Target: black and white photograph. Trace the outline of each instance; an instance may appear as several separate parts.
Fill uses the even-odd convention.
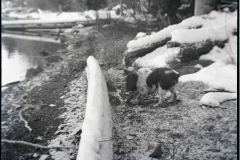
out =
[[[238,132],[239,122],[238,85],[239,17],[239,2],[235,0],[1,0],[1,160],[238,160]]]

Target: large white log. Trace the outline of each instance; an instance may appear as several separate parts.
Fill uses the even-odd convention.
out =
[[[112,145],[112,125],[110,105],[109,100],[107,87],[105,79],[100,67],[96,59],[91,55],[87,60],[87,67],[85,71],[87,72],[88,86],[87,104],[85,118],[83,123],[82,132],[79,149],[77,157],[77,160],[112,160],[113,156]]]

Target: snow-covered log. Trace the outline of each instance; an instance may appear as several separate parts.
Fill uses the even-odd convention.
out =
[[[82,128],[82,132],[79,149],[77,157],[77,160],[112,160],[113,156],[112,147],[112,140],[111,142],[112,134],[112,126],[110,106],[107,87],[106,82],[100,67],[97,61],[94,57],[90,56],[87,60],[87,66],[86,68],[88,84],[88,89],[87,102],[85,118],[83,124]]]
[[[215,41],[207,40],[205,41],[200,42],[186,43],[182,43],[170,41],[167,44],[168,48],[175,47],[180,47],[180,50],[177,56],[181,61],[182,62],[188,62],[194,60],[198,60],[201,55],[205,55],[206,54],[212,50],[214,46],[217,46],[222,48],[226,42],[226,40],[224,41]]]
[[[142,57],[151,52],[162,46],[164,46],[171,38],[169,37],[165,39],[163,39],[163,40],[159,42],[153,43],[149,46],[145,48],[139,50],[128,52],[128,50],[124,56],[124,60],[125,66],[131,66],[133,61],[137,58],[140,57]],[[143,38],[138,38],[141,39]]]
[[[222,48],[223,48],[225,43],[229,40],[229,38],[233,36],[234,32],[237,28],[237,17],[233,16],[236,18],[232,18],[221,25],[219,26],[214,25],[206,28],[194,29],[188,30],[190,29],[184,29],[176,30],[171,33],[172,37],[171,42],[170,40],[167,44],[169,48],[174,47],[181,47],[178,57],[182,62],[187,61],[196,60],[202,55],[206,54],[212,50],[214,46],[218,46]]]
[[[215,46],[208,54],[204,55],[203,55],[198,59],[203,60],[211,60],[215,62],[220,61],[221,61],[227,64],[237,64],[237,49],[238,45],[237,40],[237,36],[232,36],[234,37],[229,38],[228,44],[227,42],[222,50],[221,48]]]
[[[147,36],[130,41],[127,45],[127,50],[124,56],[124,62],[126,66],[130,66],[135,59],[139,57],[142,57],[147,54],[155,50],[155,49],[165,45],[170,39],[174,42],[185,43],[193,43],[202,42],[209,39],[207,36],[212,36],[210,40],[214,43],[218,41],[224,41],[228,37],[230,30],[233,34],[235,32],[237,25],[237,12],[232,13],[228,13],[212,11],[210,14],[201,16],[195,16],[182,21],[181,23],[169,26],[158,32]],[[215,38],[213,41],[213,35],[215,32]],[[199,30],[201,32],[195,32]],[[203,37],[201,37],[205,35],[204,39]],[[208,33],[211,32],[211,34]]]

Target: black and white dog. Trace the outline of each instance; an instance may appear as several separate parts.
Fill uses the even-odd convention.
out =
[[[153,88],[155,85],[155,88],[158,89],[159,98],[159,102],[155,105],[153,106],[157,106],[161,105],[164,100],[164,97],[168,90],[169,91],[171,92],[171,98],[169,102],[172,102],[176,100],[177,96],[175,90],[175,86],[178,82],[178,78],[181,77],[179,73],[171,69],[167,68],[157,68],[152,71],[148,68],[142,68],[135,72],[131,73],[127,76],[126,81],[126,85],[127,91],[138,91],[138,94],[136,98],[132,103],[136,104],[140,101],[137,100],[140,95],[146,95],[152,92],[156,89]],[[126,101],[129,102],[131,97],[131,95],[130,98]]]

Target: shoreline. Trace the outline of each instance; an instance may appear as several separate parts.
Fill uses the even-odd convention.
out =
[[[73,116],[78,117],[78,122],[84,119],[84,113],[85,100],[84,96],[80,98],[82,103],[79,106],[79,96],[86,94],[86,80],[84,75],[85,61],[88,56],[93,55],[99,62],[107,83],[110,104],[112,108],[113,126],[113,135],[112,139],[114,154],[114,159],[149,159],[149,155],[160,142],[162,144],[164,153],[163,156],[166,159],[171,159],[171,153],[176,153],[174,158],[186,156],[185,158],[193,157],[207,159],[236,159],[237,153],[236,137],[237,137],[237,101],[227,101],[221,104],[227,109],[217,108],[200,107],[199,100],[203,96],[202,92],[208,87],[202,83],[196,82],[179,83],[176,87],[178,97],[182,100],[175,103],[168,104],[163,107],[153,107],[154,102],[144,97],[139,105],[125,104],[124,101],[128,95],[125,88],[125,79],[126,75],[122,63],[123,54],[126,49],[127,43],[135,37],[138,31],[137,29],[133,29],[126,26],[114,24],[105,29],[101,28],[100,29],[92,28],[88,30],[88,34],[82,33],[85,38],[81,40],[81,34],[76,37],[70,36],[69,44],[64,61],[55,65],[49,66],[48,71],[44,71],[37,76],[27,80],[12,88],[13,94],[9,89],[9,95],[4,95],[4,100],[10,100],[4,108],[4,115],[12,115],[12,119],[7,116],[2,118],[11,120],[18,125],[12,124],[13,128],[9,133],[8,137],[1,137],[16,140],[24,140],[44,145],[48,145],[49,141],[61,134],[70,135],[70,141],[55,140],[53,144],[64,145],[78,145],[80,140],[81,128],[77,128],[73,133],[68,134],[69,125],[76,125],[76,121],[65,123],[66,117],[70,113],[69,119]],[[55,158],[49,154],[48,150],[38,149],[2,143],[2,149],[4,145],[11,149],[8,152],[4,151],[5,156],[14,152],[14,156],[33,159],[39,159],[40,155],[48,155],[48,159]],[[70,150],[51,150],[51,155],[55,154],[61,157],[72,159],[76,158],[76,151]],[[29,107],[23,115],[36,134],[32,136],[25,127],[23,122],[19,121],[18,112],[24,107]],[[32,157],[36,153],[38,154],[37,158]],[[14,129],[20,133],[14,134]],[[74,115],[76,112],[81,114]]]

